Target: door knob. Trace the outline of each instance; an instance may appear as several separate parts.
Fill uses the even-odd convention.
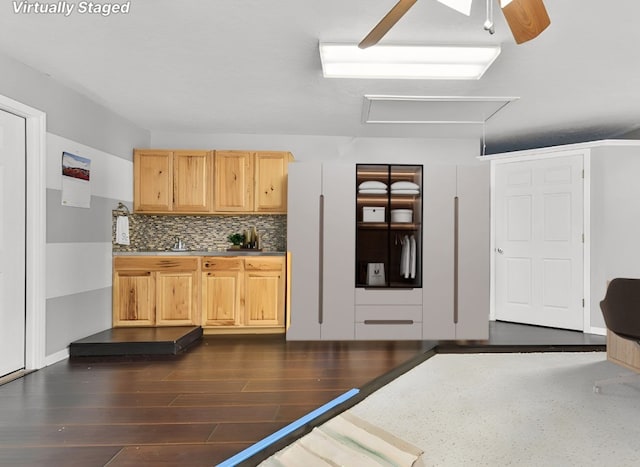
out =
[[[504,250],[502,248],[498,248],[497,247],[496,252],[500,254],[504,254]]]

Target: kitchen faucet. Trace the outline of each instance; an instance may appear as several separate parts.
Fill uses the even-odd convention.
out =
[[[186,249],[185,246],[185,245],[181,239],[177,236],[175,238],[175,243],[173,247],[174,250],[182,250]]]

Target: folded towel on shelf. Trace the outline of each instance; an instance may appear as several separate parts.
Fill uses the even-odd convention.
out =
[[[388,186],[384,183],[379,181],[366,181],[361,183],[360,183],[358,187],[360,189],[382,189],[386,190]]]
[[[419,194],[419,190],[415,189],[392,189],[391,192],[393,194]]]
[[[364,194],[386,194],[388,190],[384,189],[359,189],[359,193]]]
[[[403,189],[419,190],[419,185],[413,182],[405,181],[398,181],[391,184],[391,189],[394,190],[396,189],[401,190],[399,189],[405,190]]]
[[[116,243],[122,245],[130,245],[129,228],[129,220],[127,216],[118,216],[116,220]]]

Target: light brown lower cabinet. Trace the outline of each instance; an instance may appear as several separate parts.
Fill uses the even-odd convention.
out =
[[[113,271],[113,327],[132,326],[172,326],[200,324],[199,303],[199,257],[187,257],[181,258],[157,256],[123,256],[114,258]]]
[[[245,312],[246,326],[284,326],[285,292],[285,257],[269,258],[245,258],[244,286],[245,298]]]
[[[224,258],[204,257],[202,265],[202,302],[203,308],[202,323],[203,327],[216,326],[238,326],[242,324],[241,305],[240,297],[243,290],[243,260],[239,258]]]
[[[113,281],[113,326],[151,326],[155,324],[155,280],[151,271],[137,270],[124,270],[118,271],[114,270]]]
[[[113,264],[113,327],[202,325],[205,329],[234,332],[249,328],[253,331],[275,332],[284,331],[285,297],[286,276],[285,257],[274,256],[231,257],[115,256]]]
[[[285,292],[285,257],[204,257],[202,264],[202,327],[215,327],[233,329],[241,329],[246,327],[259,328],[284,328]]]

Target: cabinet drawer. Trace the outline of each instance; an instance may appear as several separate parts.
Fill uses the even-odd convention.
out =
[[[284,258],[274,257],[276,258],[266,258],[255,257],[251,258],[245,258],[245,269],[255,271],[279,271],[283,270],[284,266]]]
[[[408,306],[370,305],[360,305],[355,307],[355,319],[356,323],[376,322],[381,323],[388,322],[390,325],[397,321],[407,324],[422,322],[422,306],[416,306],[412,305]]]
[[[114,269],[119,272],[121,270],[140,270],[163,271],[198,271],[199,257],[183,257],[161,256],[142,256],[136,257],[124,256],[114,257]]]
[[[422,323],[404,324],[375,324],[355,323],[355,336],[357,340],[422,340]]]
[[[355,288],[355,301],[356,305],[422,305],[422,299],[423,293],[422,288],[404,289],[377,289]]]
[[[235,257],[231,258],[215,257],[203,257],[202,270],[242,270],[243,264],[243,259]]]

